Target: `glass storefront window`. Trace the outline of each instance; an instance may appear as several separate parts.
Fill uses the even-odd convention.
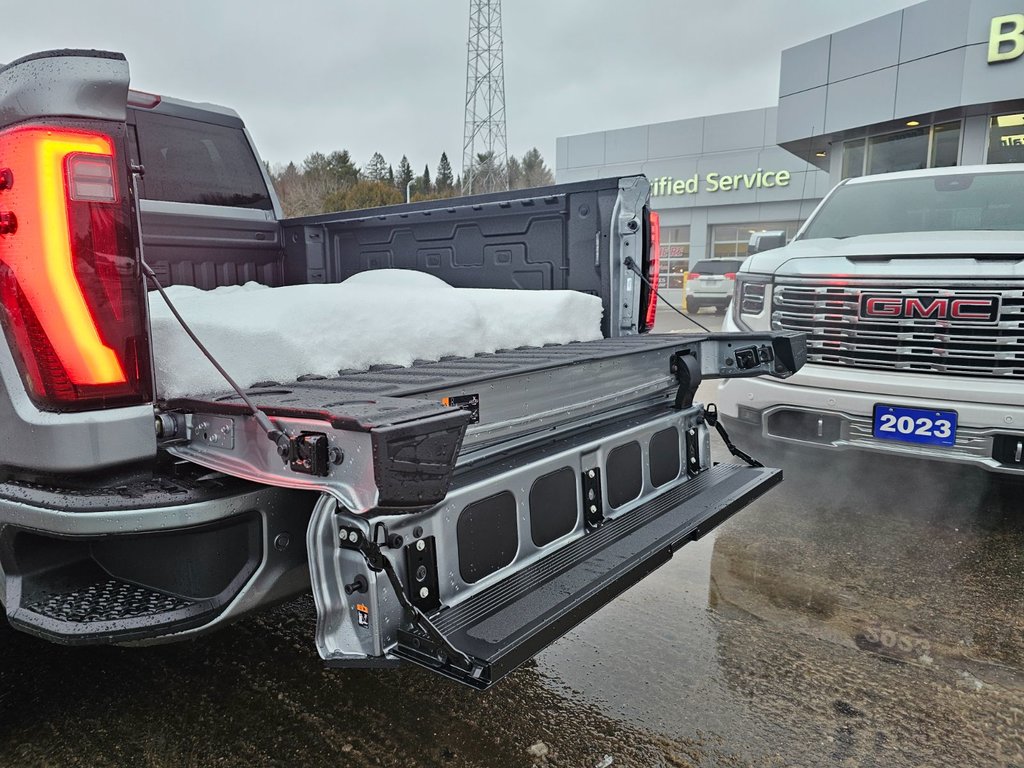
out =
[[[960,141],[960,121],[933,126],[932,145],[930,167],[949,167],[958,165]]]
[[[892,133],[851,140],[843,143],[842,178],[851,178],[864,175],[938,167],[956,166],[959,161],[961,130],[960,120],[931,126],[923,126]]]
[[[659,288],[668,288],[681,289],[683,285],[683,277],[688,269],[690,244],[690,229],[687,225],[683,227],[661,227],[661,245],[660,249],[661,269],[659,280]]]
[[[850,178],[862,176],[864,172],[865,146],[865,139],[858,139],[844,143],[843,157],[842,178]]]
[[[1024,114],[992,116],[990,123],[988,152],[987,157],[987,163],[1017,163],[1024,162]]]
[[[867,169],[869,174],[874,174],[908,170],[924,169],[928,166],[929,128],[923,127],[869,138],[868,145]]]
[[[716,225],[711,228],[711,238],[712,246],[710,253],[712,258],[746,258],[748,245],[751,234],[762,231],[786,231],[787,243],[794,237],[802,222],[796,221],[776,221],[774,222],[757,222],[742,224],[736,224]]]

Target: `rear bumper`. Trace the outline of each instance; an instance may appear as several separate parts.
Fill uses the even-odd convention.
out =
[[[0,487],[0,591],[11,626],[56,642],[70,644],[157,642],[208,631],[268,603],[277,602],[309,588],[304,533],[316,495],[229,481],[179,483],[166,478],[129,483],[106,491],[74,491],[5,484]]]
[[[779,382],[763,379],[728,380],[719,386],[718,405],[727,426],[737,425],[754,430],[768,441],[817,447],[826,450],[864,450],[883,454],[900,455],[973,466],[989,471],[1024,476],[1024,406],[955,400],[932,396],[918,397],[897,393],[852,391]],[[906,443],[875,438],[873,434],[873,407],[879,403],[914,408],[957,411],[958,421],[956,444],[948,447]]]
[[[692,291],[687,288],[686,295],[687,302],[696,302],[704,304],[725,307],[730,303],[733,294],[731,290],[727,292],[717,291]]]

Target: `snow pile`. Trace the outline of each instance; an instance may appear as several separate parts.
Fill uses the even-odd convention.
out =
[[[356,275],[340,284],[291,286],[271,288],[253,282],[208,291],[172,285],[166,291],[182,316],[223,367],[245,388],[261,381],[293,382],[301,375],[335,376],[341,369],[365,369],[374,364],[410,365],[414,360],[435,360],[449,355],[468,356],[509,348],[600,339],[601,299],[573,291],[540,291],[454,288],[430,275],[409,270],[374,270]],[[158,394],[170,398],[224,391],[228,385],[179,326],[157,291],[149,294]]]

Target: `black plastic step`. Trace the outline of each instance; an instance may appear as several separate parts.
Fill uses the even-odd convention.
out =
[[[453,646],[470,657],[477,669],[472,673],[452,661],[423,635],[415,631],[400,631],[395,655],[477,688],[487,688],[667,561],[680,546],[701,537],[781,480],[781,470],[724,464],[708,470],[625,515],[610,522],[453,607],[442,609],[429,618]]]
[[[136,619],[189,608],[197,602],[173,595],[167,594],[139,585],[111,578],[100,582],[58,593],[46,593],[35,596],[34,600],[22,606],[27,610],[49,619],[89,624]]]
[[[7,526],[0,534],[0,558],[5,576],[5,606],[10,624],[22,630],[67,645],[101,644],[153,637],[201,626],[220,614],[255,573],[263,558],[263,521],[256,510],[219,521],[178,530],[128,534],[61,537]]]
[[[89,644],[131,639],[136,636],[152,635],[156,629],[180,630],[199,625],[216,613],[218,606],[215,600],[198,600],[164,592],[103,574],[95,574],[91,581],[68,584],[62,589],[54,589],[37,592],[22,602],[8,616],[12,625],[54,641],[71,644]]]

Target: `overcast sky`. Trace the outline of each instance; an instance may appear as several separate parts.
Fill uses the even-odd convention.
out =
[[[127,54],[135,88],[234,107],[245,119],[263,157],[273,163],[300,160],[313,150],[348,149],[361,166],[378,150],[394,165],[406,153],[417,173],[428,162],[433,173],[442,149],[447,152],[457,173],[461,166],[469,0],[105,0],[7,0],[3,9],[4,42],[0,62],[49,47],[103,48]],[[503,0],[508,149],[517,156],[536,145],[553,168],[556,136],[767,106],[777,101],[780,50],[912,4],[909,0],[567,0]]]

